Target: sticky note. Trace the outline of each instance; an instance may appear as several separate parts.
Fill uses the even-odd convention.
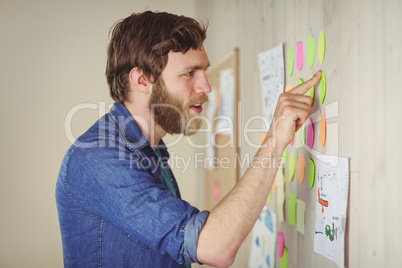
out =
[[[325,99],[326,93],[326,77],[324,71],[322,71],[322,75],[319,83],[319,96],[320,102],[322,105]]]
[[[277,189],[277,194],[276,192],[277,200],[277,205],[278,211],[277,209],[278,219],[279,221],[283,222],[285,217],[284,212],[285,191],[284,177],[283,168],[279,168],[277,174],[275,181],[276,181]]]
[[[266,133],[262,133],[260,137],[260,145],[262,145],[264,140],[265,140],[267,134]]]
[[[326,140],[326,119],[324,114],[322,114],[320,124],[320,143],[321,147],[324,147]]]
[[[308,41],[307,52],[307,56],[308,64],[310,68],[313,66],[315,57],[315,47],[314,38],[311,36],[309,36]]]
[[[276,179],[275,179],[272,186],[271,191],[274,193],[276,193],[277,187]]]
[[[288,214],[289,224],[294,225],[296,225],[296,194],[292,193],[289,193],[289,199],[288,210]]]
[[[288,145],[292,146],[294,143],[294,138],[291,143]]]
[[[294,155],[292,152],[289,157],[289,162],[288,166],[289,170],[289,181],[292,181],[294,177],[295,171],[295,162]]]
[[[309,158],[308,175],[308,184],[309,188],[312,188],[314,186],[315,176],[315,165],[312,159]]]
[[[298,181],[303,184],[305,172],[305,159],[303,153],[300,153],[298,159],[297,169],[297,173]]]
[[[277,239],[278,237],[277,244],[278,242],[277,246],[277,250],[278,256],[280,259],[283,255],[284,247],[284,236],[283,232],[277,232]]]
[[[313,100],[312,106],[314,102],[314,91],[315,87],[314,86],[310,88],[305,94],[306,96],[310,96]],[[311,75],[309,79],[313,78],[312,77]]]
[[[279,204],[283,203],[285,199],[284,190],[284,181],[283,168],[279,168],[277,174],[275,181],[276,181],[277,197],[277,203]]]
[[[284,164],[287,160],[288,156],[288,148],[287,146],[283,152],[282,157],[282,161]]]
[[[280,268],[287,268],[287,264],[288,254],[287,249],[288,248],[284,247],[283,252],[283,254],[281,258],[280,259]]]
[[[303,126],[296,132],[294,140],[295,142],[295,147],[297,148],[301,148],[305,147],[305,137],[306,132],[305,134],[306,128],[304,123]]]
[[[284,212],[284,203],[280,204],[277,204],[277,211],[278,221],[283,222],[285,221]]]
[[[323,63],[325,55],[326,43],[324,31],[321,31],[320,33],[318,45],[318,54],[319,62],[322,63]]]
[[[214,184],[213,193],[213,197],[214,201],[218,201],[220,197],[220,186],[219,182],[215,182]]]
[[[296,202],[296,208],[297,206],[296,213],[296,222],[297,220],[296,227],[297,231],[298,231],[304,235],[305,233],[305,203],[303,200],[297,199]]]
[[[296,45],[297,46],[296,51],[296,66],[297,70],[301,70],[303,66],[304,54],[303,50],[303,46],[302,42],[297,42]]]
[[[289,77],[292,76],[293,72],[294,64],[294,56],[293,51],[290,47],[288,51],[287,64],[287,72]]]
[[[272,199],[272,192],[271,190],[267,199],[267,202],[270,202]]]
[[[270,210],[267,210],[267,213],[265,219],[265,224],[270,231],[272,232],[274,231],[273,227],[273,223],[272,216]]]
[[[314,128],[313,123],[310,117],[307,124],[307,144],[310,149],[313,147],[314,141]]]
[[[295,78],[296,84],[299,85],[303,83],[303,80],[300,78]]]
[[[292,84],[287,84],[285,87],[285,92],[286,92],[290,91],[293,87]]]

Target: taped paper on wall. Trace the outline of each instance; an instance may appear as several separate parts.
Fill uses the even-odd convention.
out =
[[[316,214],[316,220],[314,240],[314,251],[334,261],[340,267],[344,267],[344,253],[347,205],[348,199],[349,175],[349,167],[348,158],[335,157],[329,156],[319,155],[316,162],[317,172],[317,191]]]
[[[284,90],[284,63],[283,48],[283,44],[281,44],[272,49],[262,53],[258,55],[259,64],[261,87],[262,91],[263,111],[264,118],[267,118],[269,125],[272,121],[276,106],[279,96]]]

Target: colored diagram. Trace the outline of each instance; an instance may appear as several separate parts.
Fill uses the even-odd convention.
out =
[[[324,200],[320,197],[320,189],[318,189],[318,201],[322,206],[322,213],[324,213],[324,206],[327,207],[328,207],[328,201]]]
[[[339,267],[343,267],[344,261],[345,229],[346,231],[346,213],[348,197],[349,177],[349,173],[348,159],[346,158],[319,155],[316,162],[317,168],[317,191],[316,214],[316,222],[314,240],[314,251],[336,262]]]

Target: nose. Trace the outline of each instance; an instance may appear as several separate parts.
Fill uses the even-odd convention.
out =
[[[205,73],[206,72],[202,72],[202,74],[200,74],[196,83],[195,92],[198,94],[202,93],[207,94],[211,92],[211,90],[212,90],[207,77]]]

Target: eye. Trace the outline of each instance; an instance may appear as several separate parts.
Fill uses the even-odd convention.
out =
[[[192,71],[187,73],[186,72],[185,76],[189,77],[193,76],[194,72],[195,71]]]

